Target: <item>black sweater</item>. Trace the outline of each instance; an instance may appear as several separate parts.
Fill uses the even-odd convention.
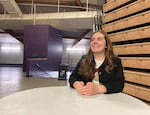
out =
[[[119,58],[115,57],[114,60],[115,67],[114,68],[111,72],[112,73],[107,73],[105,70],[105,68],[108,63],[105,59],[104,61],[100,67],[99,68],[99,83],[103,84],[107,89],[107,90],[106,94],[115,93],[121,92],[123,89],[124,85],[124,81],[123,68],[121,62],[121,60]],[[71,87],[73,88],[73,83],[76,81],[82,81],[86,84],[88,82],[93,82],[91,81],[86,81],[81,77],[83,76],[79,75],[78,70],[79,72],[80,63],[83,58],[79,61],[79,62],[74,70],[70,76],[69,81]]]

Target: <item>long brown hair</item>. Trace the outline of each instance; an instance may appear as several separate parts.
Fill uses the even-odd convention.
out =
[[[82,75],[85,80],[92,80],[94,78],[95,64],[93,52],[92,53],[91,48],[89,48],[89,52],[88,50],[86,57],[81,61],[81,64],[79,70],[79,74]],[[94,32],[93,35],[98,32],[103,34],[105,37],[106,42],[106,46],[107,46],[105,50],[105,59],[108,63],[108,64],[105,69],[106,71],[106,72],[110,73],[110,72],[114,67],[115,66],[113,60],[114,54],[112,44],[109,37],[105,31],[101,30]]]

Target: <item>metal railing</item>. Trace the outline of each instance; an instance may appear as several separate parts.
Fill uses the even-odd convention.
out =
[[[38,12],[40,8],[40,11],[43,6],[43,9],[49,9],[53,8],[53,13],[67,12],[70,11],[70,12],[77,11],[81,11],[81,9],[84,11],[96,11],[96,7],[94,8],[90,8],[89,6],[89,2],[88,2],[89,0],[86,1],[86,3],[85,7],[79,6],[62,5],[61,5],[59,0],[58,1],[58,3],[56,5],[52,4],[46,4],[34,3],[34,0],[32,0],[31,3],[17,3],[17,4],[23,13],[24,15],[23,9],[24,11],[24,8],[22,6],[26,6],[28,8],[25,8],[26,9],[28,13],[26,14],[30,14],[43,13],[51,13],[51,11],[47,12],[45,12],[43,11],[45,10],[41,10],[44,12],[39,12]],[[1,11],[3,8],[3,14],[5,15],[7,14],[7,10],[3,7],[2,9],[1,7]]]
[[[69,12],[77,11],[81,11],[81,9],[84,11],[88,11],[86,12],[91,11],[96,11],[96,7],[94,8],[90,8],[88,4],[88,1],[86,7],[76,6],[62,5],[58,4],[58,5],[45,4],[41,4],[33,3],[32,4],[28,3],[19,3],[17,4],[21,7],[22,6],[26,6],[30,7],[30,13],[28,14],[34,14],[39,13],[39,11],[38,13],[38,9],[43,7],[48,9],[53,8],[53,11],[47,12],[42,11],[44,12],[40,12],[41,13],[53,13],[51,12],[56,13],[57,12],[58,13],[63,12],[67,12],[71,11]]]

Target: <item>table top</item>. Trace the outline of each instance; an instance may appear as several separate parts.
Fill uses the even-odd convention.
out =
[[[115,115],[129,115],[133,114],[138,115],[150,115],[150,107],[140,100],[131,96],[122,93],[108,94],[100,94],[92,96],[84,96],[79,94],[73,89],[67,86],[58,86],[56,87],[51,87],[37,88],[18,92],[0,99],[0,115],[62,115],[60,114],[67,115],[110,115],[108,114]]]

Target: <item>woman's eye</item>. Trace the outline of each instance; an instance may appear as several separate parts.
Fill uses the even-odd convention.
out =
[[[104,39],[105,38],[99,37],[95,38],[91,38],[91,41],[97,40],[100,41]]]
[[[99,37],[98,40],[100,41],[104,39],[105,38]]]
[[[92,38],[91,41],[94,41],[94,38]]]

